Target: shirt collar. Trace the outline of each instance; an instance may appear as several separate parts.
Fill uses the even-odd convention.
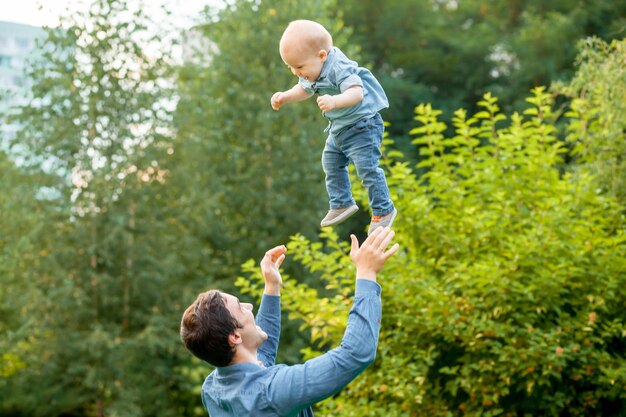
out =
[[[328,74],[332,65],[333,60],[335,59],[336,53],[336,47],[333,47],[329,52],[322,68],[320,75],[316,81],[319,81],[325,78]]]
[[[216,370],[219,375],[228,375],[240,372],[253,371],[258,370],[262,367],[259,364],[247,362],[243,362],[241,363],[235,364],[224,367],[217,367]]]

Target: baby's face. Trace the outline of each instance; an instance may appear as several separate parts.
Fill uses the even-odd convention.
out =
[[[281,47],[280,53],[283,60],[295,76],[303,78],[310,82],[314,82],[319,78],[323,65],[327,58],[327,53],[324,49],[317,52],[297,48]]]

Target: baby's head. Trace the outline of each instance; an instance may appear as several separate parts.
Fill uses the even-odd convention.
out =
[[[302,77],[311,82],[315,81],[319,76],[324,63],[333,45],[331,36],[327,30],[320,24],[316,22],[308,20],[297,20],[290,23],[286,28],[280,41],[279,49],[281,57],[285,63],[290,69],[295,76]]]

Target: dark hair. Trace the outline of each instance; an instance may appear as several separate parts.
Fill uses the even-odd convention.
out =
[[[228,338],[236,329],[241,327],[238,322],[230,313],[219,290],[212,290],[200,294],[197,298],[185,311],[181,321],[180,336],[187,349],[195,356],[217,367],[223,367],[229,365],[232,361],[235,351],[229,342]]]

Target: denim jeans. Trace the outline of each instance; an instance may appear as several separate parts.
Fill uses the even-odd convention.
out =
[[[383,216],[392,212],[394,208],[389,192],[384,172],[379,166],[381,155],[380,149],[384,130],[382,118],[378,113],[369,119],[362,119],[337,135],[329,134],[322,156],[322,162],[326,178],[326,186],[330,201],[330,209],[344,208],[355,204],[351,191],[351,185],[348,170],[348,165],[351,161],[355,166],[357,174],[367,190],[372,214],[378,216]]]

